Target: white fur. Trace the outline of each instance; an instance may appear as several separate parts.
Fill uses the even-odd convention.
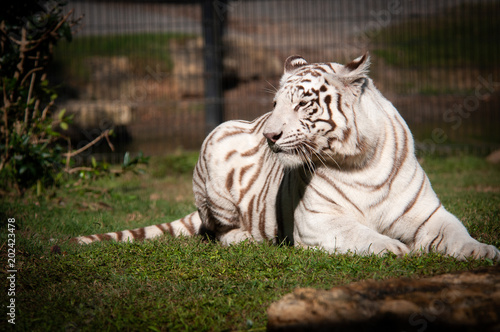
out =
[[[287,60],[280,88],[276,95],[274,111],[250,123],[241,121],[224,123],[206,139],[195,173],[194,184],[195,197],[203,224],[216,232],[221,240],[227,244],[251,238],[257,241],[272,238],[275,233],[299,246],[323,248],[330,252],[383,253],[389,251],[401,255],[414,250],[434,250],[461,258],[469,256],[499,258],[499,251],[492,246],[482,244],[471,238],[459,220],[444,209],[431,187],[428,179],[415,157],[412,136],[406,124],[392,104],[379,93],[368,76],[369,57],[365,55],[344,66],[337,64],[308,64],[304,59]],[[259,215],[265,207],[266,232],[258,231]],[[262,140],[262,134],[277,140],[268,140],[270,150]],[[256,146],[260,151],[250,157],[244,156]],[[227,233],[222,226],[235,227]],[[260,208],[256,208],[256,199],[260,199]],[[274,172],[278,175],[271,178],[267,175]]]

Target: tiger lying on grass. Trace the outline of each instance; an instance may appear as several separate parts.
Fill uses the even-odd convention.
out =
[[[462,259],[466,257],[500,259],[500,253],[494,246],[483,244],[471,238],[463,224],[443,207],[415,156],[413,138],[405,122],[395,108],[376,88],[368,75],[370,57],[366,54],[345,65],[334,63],[308,64],[301,56],[291,56],[286,60],[279,88],[274,99],[274,110],[252,121],[228,121],[217,127],[205,140],[194,172],[193,187],[198,210],[177,221],[132,230],[75,238],[80,244],[107,239],[122,241],[148,239],[167,233],[175,236],[211,233],[223,244],[228,245],[249,239],[256,241],[269,240],[286,241],[297,246],[321,248],[333,253],[379,254],[388,251],[401,255],[414,251],[436,251]]]

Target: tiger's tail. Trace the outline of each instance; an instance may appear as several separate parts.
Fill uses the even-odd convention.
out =
[[[202,224],[198,211],[196,211],[180,219],[171,222],[148,226],[131,230],[127,230],[107,233],[76,237],[71,239],[69,242],[81,244],[88,244],[93,242],[109,240],[113,240],[121,242],[134,241],[138,241],[155,238],[167,234],[175,237],[182,236],[190,236],[198,234],[201,234]]]

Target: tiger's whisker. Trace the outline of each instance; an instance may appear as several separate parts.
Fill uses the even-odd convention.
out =
[[[311,156],[311,163],[313,163],[312,158],[313,155],[317,157],[320,162],[326,167],[326,165],[324,162],[324,157],[321,156],[309,142],[303,142],[304,146],[308,149]]]
[[[296,150],[299,154],[302,161],[302,166],[304,170],[305,173],[306,171],[304,165],[308,167],[307,168],[312,175],[312,171],[311,168],[309,164],[309,161],[306,155],[303,150],[303,147],[301,146],[299,146]]]
[[[273,91],[273,93],[279,92],[278,91],[278,89],[271,83],[266,79],[265,81],[273,88],[273,90],[269,89],[269,91]]]
[[[310,151],[307,150],[307,146],[308,145],[304,144],[300,146],[303,153],[305,156],[307,165],[311,175],[314,175],[316,171],[316,168],[312,159]]]
[[[328,154],[326,154],[329,158],[329,159],[335,163],[339,170],[342,170],[341,165],[340,167],[339,163],[333,158],[334,157]]]

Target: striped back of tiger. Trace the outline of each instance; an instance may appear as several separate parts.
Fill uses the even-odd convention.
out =
[[[267,142],[263,135],[263,128],[270,114],[268,113],[251,122],[243,121],[229,121],[221,125],[208,136],[202,147],[199,160],[195,168],[193,182],[193,188],[196,204],[202,220],[207,229],[215,233],[217,238],[224,244],[250,239],[258,241],[276,238],[277,234],[276,213],[275,209],[277,193],[283,174],[283,167],[276,159],[275,155],[269,150]]]

